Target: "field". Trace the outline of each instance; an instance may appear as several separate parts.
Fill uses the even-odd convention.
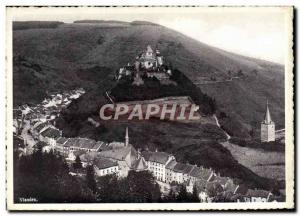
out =
[[[245,147],[243,147],[226,142],[221,142],[222,145],[228,149],[236,160],[241,164],[250,169],[257,174],[264,177],[280,180],[284,180],[285,176],[285,152],[274,152],[266,151],[261,149],[257,149]]]

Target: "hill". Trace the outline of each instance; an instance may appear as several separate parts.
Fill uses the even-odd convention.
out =
[[[232,136],[249,137],[249,133],[253,127],[256,136],[265,110],[265,102],[268,97],[272,117],[278,129],[284,127],[284,70],[283,66],[268,62],[238,55],[221,50],[196,41],[182,34],[159,25],[143,25],[141,21],[139,25],[118,26],[102,25],[61,24],[57,28],[49,29],[41,28],[37,29],[15,30],[13,36],[14,50],[14,105],[42,100],[46,93],[63,89],[73,88],[80,86],[88,89],[100,87],[99,90],[113,85],[113,74],[119,67],[131,62],[134,57],[149,44],[153,47],[158,47],[173,67],[181,71],[205,93],[215,99],[218,109],[217,113],[220,118],[220,123]],[[240,78],[226,82],[229,78],[237,76],[240,71]],[[203,82],[203,80],[216,80],[221,82]]]

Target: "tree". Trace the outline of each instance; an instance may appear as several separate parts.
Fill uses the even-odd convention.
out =
[[[97,191],[97,187],[95,178],[95,174],[93,165],[89,165],[88,167],[87,165],[86,174],[86,179],[87,187],[91,189],[90,190],[94,193],[98,192]]]
[[[75,161],[74,165],[73,163],[73,167],[76,171],[77,170],[82,168],[82,165],[80,157],[77,155]]]
[[[171,202],[171,203],[176,201],[176,195],[173,189],[171,188],[167,196],[164,197],[163,201],[166,202]]]
[[[95,198],[89,189],[82,184],[77,178],[70,175],[68,166],[63,158],[55,154],[51,150],[49,153],[45,152],[45,153],[39,149],[30,155],[14,158],[15,167],[14,172],[14,196],[15,202],[20,202],[19,198],[24,197],[29,197],[36,198],[38,202],[42,203],[81,202],[94,202]]]
[[[183,185],[181,185],[180,190],[177,197],[176,198],[177,201],[180,202],[189,202],[189,200],[190,200],[185,186]]]
[[[196,185],[194,185],[193,188],[193,192],[191,198],[191,202],[200,202],[199,195]]]

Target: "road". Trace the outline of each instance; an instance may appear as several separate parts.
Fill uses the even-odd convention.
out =
[[[21,133],[21,137],[23,138],[26,145],[26,152],[32,152],[33,148],[33,147],[36,143],[36,142],[30,134],[29,135],[30,124],[28,120],[24,120],[24,125],[23,129]]]

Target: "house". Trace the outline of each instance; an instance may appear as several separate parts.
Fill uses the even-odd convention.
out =
[[[66,159],[69,161],[75,161],[77,156],[80,157],[80,156],[85,154],[87,152],[83,150],[76,150],[74,151],[68,153],[70,154],[68,154]]]
[[[99,151],[100,147],[104,144],[102,141],[96,141],[91,139],[85,138],[69,138],[65,144],[64,143],[63,148],[64,154],[68,154],[74,151],[81,150],[88,152],[94,151],[95,152]]]
[[[80,155],[80,159],[83,167],[87,167],[89,165],[93,165],[94,160],[98,157],[100,157],[99,154],[99,152],[87,152],[84,154]]]
[[[172,175],[171,182],[175,182],[179,184],[181,184],[188,181],[189,179],[189,175],[192,170],[194,167],[193,165],[181,163],[176,163],[174,167],[170,170],[172,171],[171,173]]]
[[[176,160],[171,160],[166,166],[166,175],[165,173],[166,178],[166,182],[170,184],[171,182],[172,184],[173,178],[173,169],[177,163]]]
[[[64,155],[64,145],[68,140],[70,138],[61,137],[59,138],[58,138],[56,142],[55,149],[60,155]]]
[[[137,160],[138,154],[134,147],[130,144],[127,145],[121,148],[114,149],[98,152],[99,156],[105,158],[110,159],[117,162],[119,166],[119,173],[121,177],[126,177],[128,174],[129,170],[133,170]]]
[[[40,133],[42,133],[42,132],[52,126],[47,122],[40,122],[36,123],[33,127],[33,128],[31,132],[33,136],[33,137],[38,138],[39,138]]]
[[[256,190],[250,189],[249,188],[245,196],[244,197],[244,201],[247,202],[270,202],[273,195],[271,192],[263,190],[259,190],[255,189]]]
[[[160,152],[154,151],[156,152],[147,151],[143,151],[145,152],[142,152],[143,157],[144,157],[147,164],[148,168],[153,174],[156,179],[160,181],[166,182],[166,167],[169,162],[176,159],[175,158],[174,156],[164,152]]]
[[[190,180],[193,185],[196,181],[202,180],[207,182],[208,181],[214,176],[214,172],[210,169],[206,169],[208,168],[194,166],[194,167],[190,173],[189,174]]]
[[[39,138],[40,140],[45,142],[49,144],[50,146],[55,147],[56,145],[56,141],[61,137],[62,133],[60,130],[55,129],[51,127],[48,128],[40,133]]]
[[[119,170],[118,164],[117,162],[106,158],[98,157],[93,161],[93,163],[95,172],[97,175],[98,176],[103,176],[113,174],[117,174],[118,176]]]

